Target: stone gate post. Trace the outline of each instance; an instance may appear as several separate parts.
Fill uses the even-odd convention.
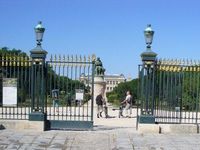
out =
[[[94,96],[93,94],[94,98],[94,102],[96,100],[96,96],[100,94],[101,93],[103,93],[105,99],[106,95],[105,94],[106,82],[104,80],[104,75],[105,69],[104,69],[101,61],[99,57],[98,57],[95,62],[95,66],[94,81]],[[96,102],[95,103],[96,105]]]
[[[45,99],[46,93],[45,95],[46,89],[45,83],[46,81],[46,66],[45,61],[47,53],[46,51],[42,49],[41,45],[43,34],[45,30],[42,26],[40,21],[39,23],[35,28],[35,29],[37,44],[36,48],[33,49],[29,52],[31,53],[30,55],[32,59],[31,64],[31,112],[29,115],[29,120],[32,121],[45,121],[46,119],[46,115],[44,110],[45,106]]]
[[[151,25],[148,25],[144,32],[145,40],[147,45],[146,47],[146,51],[141,54],[142,62],[143,62],[142,66],[142,70],[140,74],[141,86],[141,113],[139,117],[139,123],[155,123],[154,109],[155,105],[155,84],[155,70],[156,58],[157,54],[151,50],[151,46],[153,39],[154,32],[151,27]]]

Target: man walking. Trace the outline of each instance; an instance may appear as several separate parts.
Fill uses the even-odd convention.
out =
[[[102,117],[103,107],[103,95],[102,97],[103,93],[99,93],[101,94],[97,95],[96,99],[97,109],[97,118]]]
[[[124,101],[120,102],[123,104],[124,102],[126,104],[125,108],[126,112],[126,117],[130,117],[131,113],[131,107],[132,101],[132,97],[130,93],[130,91],[127,91],[126,95],[127,95]],[[128,113],[128,109],[129,111],[129,116]]]

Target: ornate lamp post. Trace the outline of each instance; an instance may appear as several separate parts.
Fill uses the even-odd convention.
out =
[[[47,52],[46,51],[42,49],[41,43],[43,39],[43,36],[45,29],[42,25],[42,23],[43,22],[39,21],[37,26],[34,28],[36,37],[37,45],[35,48],[30,51],[31,53],[31,57],[33,58],[37,58],[35,57],[41,58],[41,57],[45,59],[46,57]]]
[[[42,27],[42,23],[43,22],[39,21],[37,27],[36,25],[35,30],[36,36],[37,46],[41,46],[41,44],[43,36],[45,29],[46,28]]]
[[[140,123],[155,123],[154,110],[155,97],[154,96],[154,86],[155,78],[154,74],[155,70],[155,66],[156,58],[157,54],[151,50],[151,46],[153,39],[154,32],[152,29],[150,23],[144,31],[145,41],[147,46],[146,47],[146,51],[141,54],[141,58],[143,63],[142,69],[140,75],[141,80],[142,84],[141,86],[142,90],[141,93],[142,99],[141,114],[139,120]]]
[[[143,63],[147,64],[151,64],[151,63],[155,62],[157,54],[151,50],[151,45],[153,40],[154,32],[152,29],[150,24],[148,24],[146,29],[144,31],[145,41],[147,46],[146,47],[146,51],[141,54],[141,56]]]
[[[30,51],[32,60],[31,67],[31,112],[29,116],[29,120],[36,121],[43,121],[46,119],[46,115],[44,111],[45,101],[46,97],[45,99],[45,81],[46,83],[45,76],[46,69],[45,64],[45,60],[47,53],[47,51],[43,50],[41,46],[41,41],[42,43],[43,36],[45,29],[46,28],[42,27],[42,23],[43,22],[39,21],[38,25],[34,28],[36,36],[37,45],[35,48]]]

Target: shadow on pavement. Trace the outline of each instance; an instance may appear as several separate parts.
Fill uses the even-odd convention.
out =
[[[120,127],[112,126],[114,127],[110,126],[98,125],[96,125],[93,127],[93,131],[100,131],[111,130],[122,129],[126,129],[131,127]]]

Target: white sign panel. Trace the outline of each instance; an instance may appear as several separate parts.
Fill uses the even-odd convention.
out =
[[[76,100],[82,101],[84,96],[84,93],[82,89],[76,89]]]
[[[16,106],[17,104],[17,79],[15,78],[3,78],[3,105],[6,106]]]

